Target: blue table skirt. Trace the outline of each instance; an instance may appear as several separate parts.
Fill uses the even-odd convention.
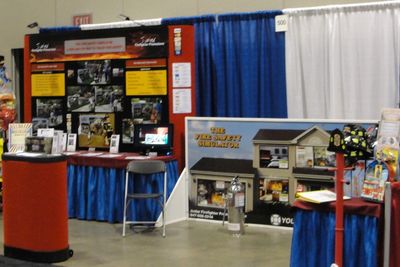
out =
[[[328,267],[334,262],[335,224],[335,214],[331,212],[305,211],[298,209],[295,213],[295,222],[293,232],[290,265],[292,267]],[[378,218],[371,216],[354,215],[346,214],[344,218],[344,226],[343,267],[375,267],[378,263]]]
[[[86,220],[90,220],[107,221],[111,223],[122,222],[123,218],[124,195],[125,179],[125,169],[119,169],[99,167],[74,165],[68,165],[68,214],[70,218],[76,218]],[[128,220],[156,220],[161,212],[160,205],[154,200],[136,200],[131,202],[128,213]],[[163,189],[163,174],[156,174],[154,175],[136,177],[129,180],[129,192],[144,192],[151,192],[158,192]],[[170,195],[179,177],[177,161],[167,162],[167,173],[168,177],[167,188],[167,198]]]

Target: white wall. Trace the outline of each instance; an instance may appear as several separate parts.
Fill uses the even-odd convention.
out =
[[[234,12],[246,12],[264,10],[281,9],[295,7],[304,7],[325,5],[332,4],[341,4],[367,2],[374,2],[363,0],[269,0],[172,0],[168,1],[162,0],[131,1],[127,0],[28,0],[0,0],[0,7],[1,13],[0,18],[0,54],[5,56],[6,64],[10,69],[11,48],[23,48],[24,34],[37,33],[37,29],[30,29],[25,26],[36,20],[41,27],[63,26],[72,24],[72,15],[91,13],[93,17],[93,23],[100,23],[111,22],[121,20],[118,15],[122,13],[128,16],[132,19],[146,19],[162,17],[194,16],[197,15]]]

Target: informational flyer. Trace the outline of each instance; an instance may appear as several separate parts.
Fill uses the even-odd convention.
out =
[[[126,71],[126,93],[129,97],[129,95],[167,95],[167,70],[136,70],[134,71]]]
[[[190,113],[192,112],[191,105],[192,107],[191,95],[191,91],[188,87],[187,89],[173,89],[173,112],[174,114],[183,113]]]
[[[52,74],[31,74],[31,81],[32,95],[33,97],[46,96],[65,96],[65,73],[54,73]]]
[[[172,64],[173,78],[173,87],[190,87],[191,85],[191,64],[189,63],[174,63]]]

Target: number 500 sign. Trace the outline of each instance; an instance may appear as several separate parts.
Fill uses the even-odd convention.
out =
[[[275,31],[278,32],[286,32],[288,28],[287,21],[288,23],[288,16],[286,15],[277,15],[279,16],[275,16]]]

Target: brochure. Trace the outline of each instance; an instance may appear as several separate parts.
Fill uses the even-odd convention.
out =
[[[301,192],[297,193],[299,199],[303,201],[315,203],[322,203],[327,202],[336,201],[336,193],[333,192],[328,190],[319,190],[315,191]],[[347,200],[351,198],[347,196],[343,196],[343,200]]]

